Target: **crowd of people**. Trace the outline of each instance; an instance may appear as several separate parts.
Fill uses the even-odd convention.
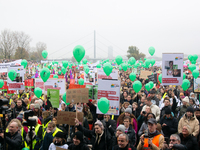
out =
[[[185,91],[179,86],[164,86],[157,82],[149,92],[145,88],[145,84],[148,83],[148,79],[142,79],[138,73],[136,80],[142,81],[142,88],[137,94],[132,87],[133,81],[129,80],[130,68],[126,72],[122,70],[119,73],[119,77],[121,81],[119,116],[112,116],[105,114],[104,115],[96,113],[97,105],[97,100],[88,100],[88,103],[71,103],[67,105],[60,94],[59,101],[59,108],[52,108],[52,106],[46,95],[42,95],[39,99],[34,94],[34,88],[25,88],[25,90],[19,90],[17,93],[10,95],[4,91],[0,91],[0,99],[6,98],[9,102],[8,109],[6,113],[6,126],[3,125],[3,117],[2,115],[0,125],[1,129],[0,138],[1,147],[5,146],[9,150],[20,150],[24,148],[31,148],[35,150],[56,150],[56,147],[72,150],[141,150],[145,149],[160,150],[191,150],[198,150],[200,145],[200,138],[199,134],[200,122],[200,113],[198,93],[193,93],[193,78],[186,68],[187,74],[186,78],[190,80],[191,86]],[[57,124],[57,111],[83,112],[84,118],[82,123],[76,118],[74,118],[75,125],[71,126],[67,124]],[[34,114],[31,118],[35,121],[33,126],[33,130],[31,134],[30,126],[26,124],[25,113],[28,110],[32,110]],[[66,90],[70,83],[70,74],[68,70],[67,75]],[[6,80],[7,74],[1,74],[1,79]],[[154,72],[160,70],[160,67],[155,67]],[[33,75],[27,73],[26,75],[27,79]],[[4,146],[4,138],[6,142]],[[3,131],[3,130],[5,130],[5,136]]]

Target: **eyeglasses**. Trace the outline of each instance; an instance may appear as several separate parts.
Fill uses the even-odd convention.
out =
[[[168,140],[174,142],[178,140],[172,139]]]

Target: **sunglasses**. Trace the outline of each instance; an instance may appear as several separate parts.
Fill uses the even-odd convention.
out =
[[[168,140],[174,142],[178,140],[172,139]]]

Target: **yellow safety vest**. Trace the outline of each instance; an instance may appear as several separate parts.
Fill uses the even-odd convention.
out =
[[[46,125],[42,124],[43,128],[43,133],[45,131],[48,126],[48,123],[52,121],[50,120]]]
[[[56,127],[56,129],[52,135],[54,137],[55,136],[57,132],[63,132],[63,131]],[[46,134],[46,131],[45,131],[43,136],[43,140]]]
[[[44,96],[41,96],[40,99],[44,100]]]

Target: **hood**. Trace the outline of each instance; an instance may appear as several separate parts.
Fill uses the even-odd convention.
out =
[[[193,120],[197,119],[195,115],[193,113],[193,117],[192,115],[191,120]],[[185,113],[183,117],[184,120],[187,120],[187,114]]]

